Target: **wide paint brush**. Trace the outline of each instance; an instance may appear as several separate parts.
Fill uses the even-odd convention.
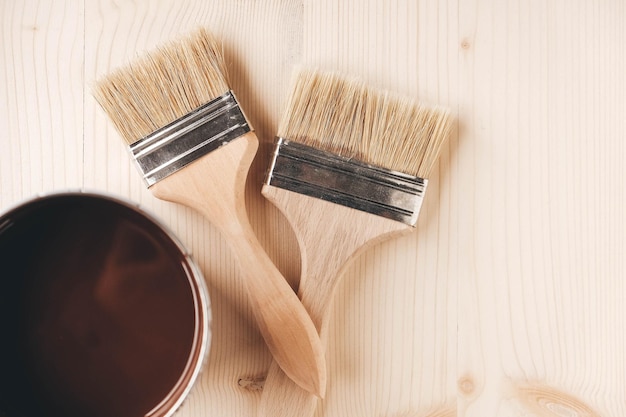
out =
[[[368,248],[382,241],[414,230],[427,184],[427,178],[451,127],[451,118],[447,109],[426,107],[416,101],[369,88],[360,81],[346,79],[334,73],[301,71],[297,76],[285,113],[279,125],[277,143],[262,193],[283,212],[294,230],[299,243],[302,258],[301,277],[298,294],[319,330],[323,344],[326,340],[333,296],[340,278],[353,259]],[[313,415],[318,399],[291,383],[274,364],[269,371],[262,394],[260,415],[266,417],[307,417]]]
[[[213,223],[228,240],[236,256],[248,293],[251,306],[261,332],[276,362],[293,381],[307,391],[321,396],[325,390],[326,374],[323,352],[316,329],[295,293],[264,251],[249,224],[244,197],[247,174],[258,147],[258,141],[229,86],[225,64],[220,46],[208,31],[201,29],[186,38],[169,44],[100,79],[96,84],[94,95],[129,146],[131,155],[153,195],[160,199],[179,203],[197,210]]]

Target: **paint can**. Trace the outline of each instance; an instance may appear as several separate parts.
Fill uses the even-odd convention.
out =
[[[38,196],[11,208],[0,216],[0,407],[0,417],[62,416],[67,417],[170,417],[179,407],[191,389],[201,369],[210,345],[210,304],[202,274],[175,236],[155,218],[131,202],[97,192],[71,191]]]

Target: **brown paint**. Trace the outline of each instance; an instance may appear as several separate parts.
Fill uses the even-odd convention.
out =
[[[140,417],[153,409],[172,389],[180,379],[193,350],[197,316],[188,265],[184,254],[162,229],[135,209],[115,201],[82,194],[68,194],[37,200],[12,211],[0,220],[0,416],[15,417],[47,416]]]

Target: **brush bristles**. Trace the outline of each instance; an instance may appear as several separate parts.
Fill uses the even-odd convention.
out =
[[[333,73],[322,73],[314,71],[300,71],[296,77],[295,84],[278,128],[278,136],[373,165],[405,173],[427,179],[451,128],[452,120],[447,109],[426,107],[412,100],[369,88],[361,81],[343,78]]]
[[[203,104],[224,94],[229,90],[226,68],[221,48],[214,37],[206,29],[200,29],[183,39],[168,44],[137,59],[126,66],[105,76],[96,83],[93,94],[126,142],[131,144],[197,108]]]

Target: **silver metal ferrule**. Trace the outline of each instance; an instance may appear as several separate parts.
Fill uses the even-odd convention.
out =
[[[162,179],[176,172],[197,159],[252,130],[233,93],[229,92],[203,105],[189,113],[134,143],[130,147],[130,152],[148,187]]]
[[[356,209],[404,223],[411,226],[416,225],[427,183],[425,179],[378,167],[281,138],[277,138],[276,146],[266,180],[266,184]]]

